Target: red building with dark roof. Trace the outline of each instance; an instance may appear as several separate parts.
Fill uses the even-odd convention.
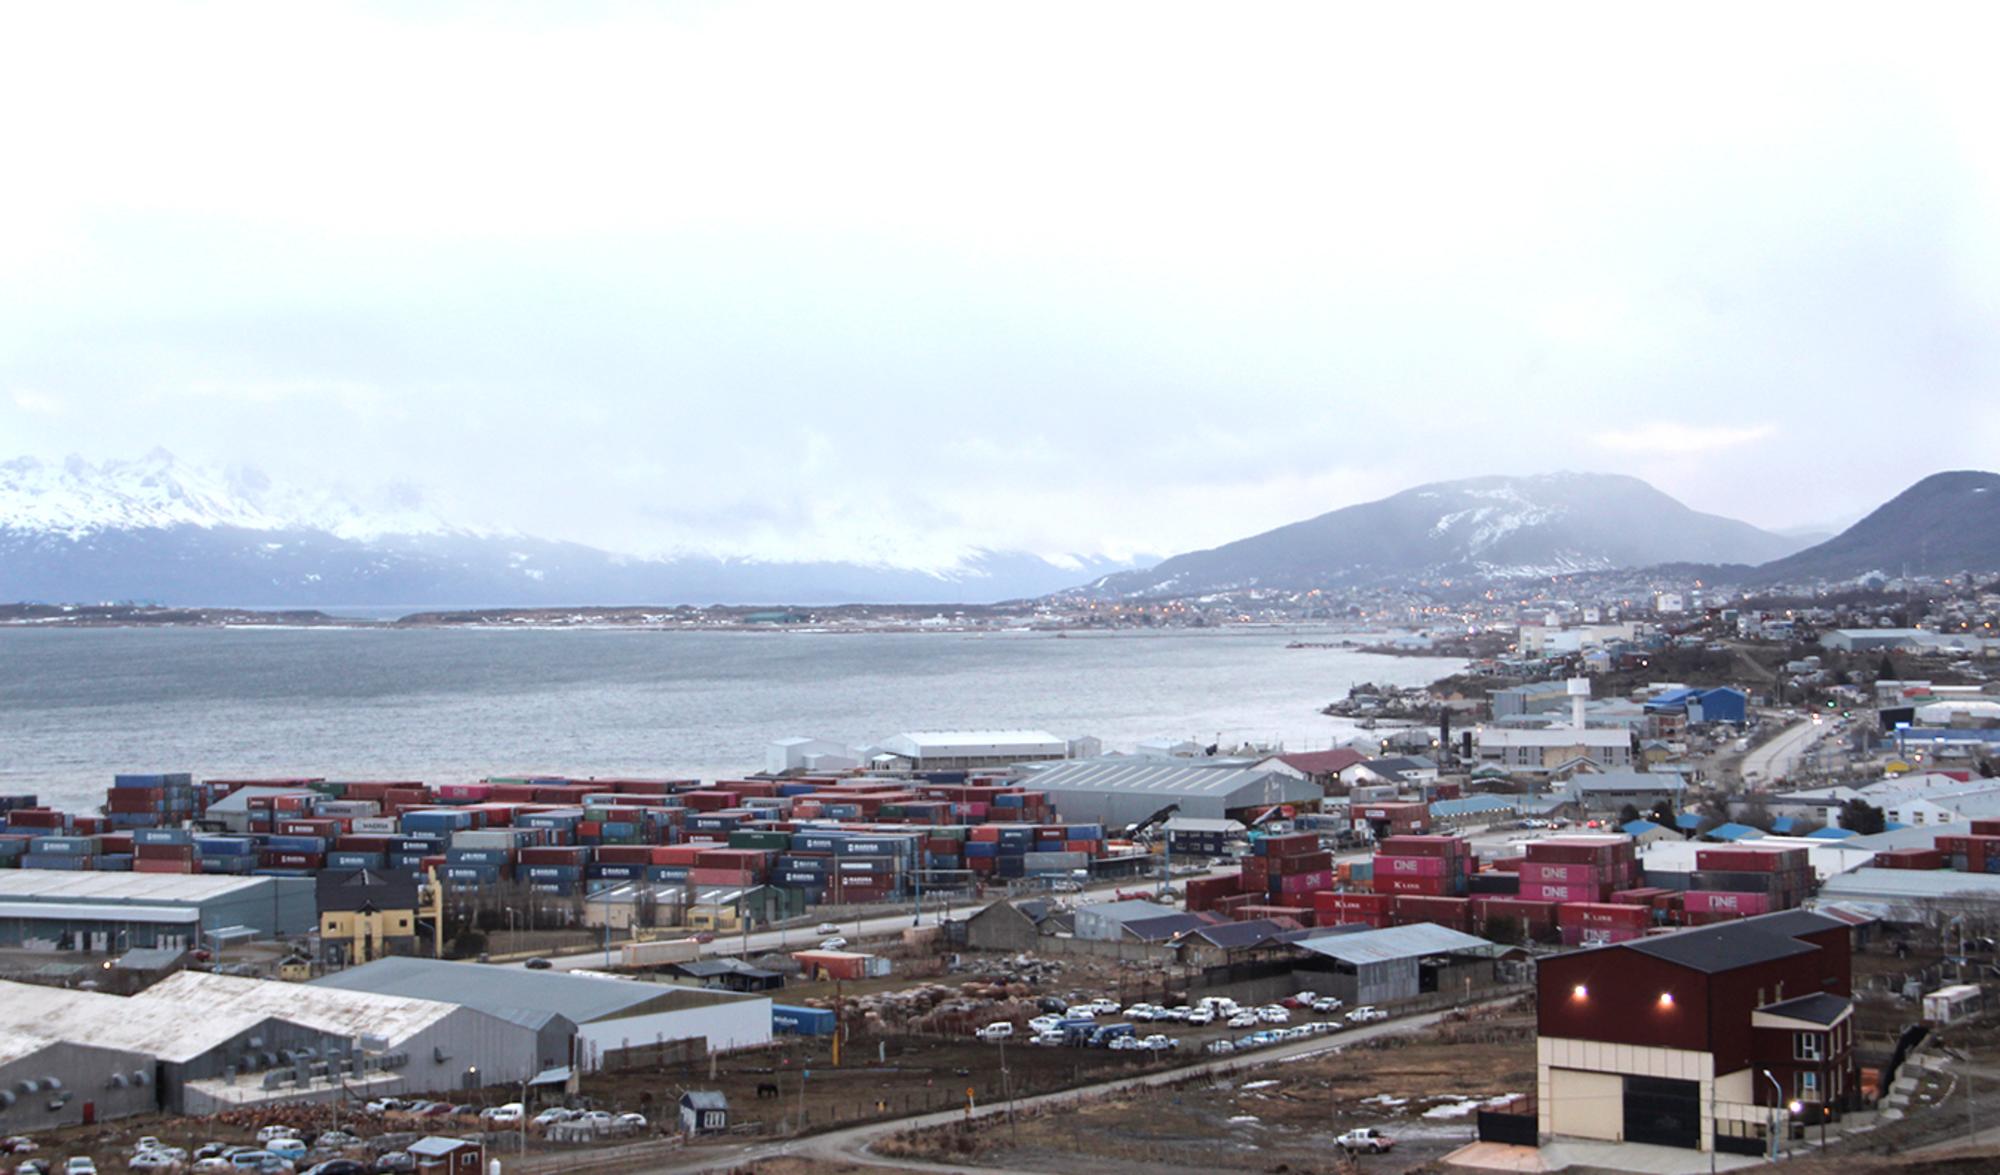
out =
[[[1539,966],[1538,1057],[1540,1128],[1543,1134],[1749,1152],[1765,1144],[1775,1109],[1808,1121],[1858,1105],[1858,1073],[1853,1040],[1850,927],[1842,921],[1803,911],[1787,912],[1680,931],[1545,959]]]

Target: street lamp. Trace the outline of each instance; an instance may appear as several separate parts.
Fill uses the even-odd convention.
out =
[[[1782,1086],[1771,1072],[1766,1068],[1761,1074],[1773,1085],[1774,1099],[1771,1118],[1770,1141],[1768,1158],[1774,1162],[1779,1156],[1778,1146],[1779,1115],[1784,1106],[1784,1098]]]

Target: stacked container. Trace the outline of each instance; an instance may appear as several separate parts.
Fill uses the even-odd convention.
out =
[[[1771,849],[1737,847],[1699,850],[1684,903],[1689,922],[1694,924],[1796,908],[1813,890],[1813,876],[1805,848]]]
[[[1442,897],[1464,897],[1470,890],[1469,879],[1477,864],[1467,841],[1463,837],[1410,835],[1390,837],[1382,841],[1374,858],[1372,886],[1377,892],[1402,895]]]

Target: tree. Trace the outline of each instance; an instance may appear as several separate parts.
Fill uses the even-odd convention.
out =
[[[1841,808],[1840,826],[1861,835],[1871,835],[1885,831],[1886,818],[1882,809],[1856,797],[1845,802]]]
[[[462,931],[450,940],[448,947],[449,953],[455,958],[470,958],[485,953],[487,946],[487,938],[485,934],[475,929],[468,928]]]
[[[1892,658],[1885,652],[1878,663],[1876,674],[1877,680],[1900,680],[1900,679]]]
[[[1676,827],[1678,822],[1678,816],[1670,800],[1664,797],[1655,801],[1650,813],[1649,817],[1653,822],[1670,829]]]
[[[1486,919],[1483,928],[1485,938],[1492,942],[1507,944],[1519,944],[1523,941],[1524,925],[1520,920],[1506,916],[1494,916]]]
[[[1639,809],[1633,803],[1627,803],[1620,810],[1618,819],[1621,826],[1641,820],[1642,815]]]
[[[1775,819],[1761,796],[1753,793],[1745,802],[1737,818],[1737,822],[1768,832]]]

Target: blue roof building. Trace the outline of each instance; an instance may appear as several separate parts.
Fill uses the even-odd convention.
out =
[[[1723,842],[1738,842],[1761,838],[1767,835],[1756,828],[1733,822],[1719,825],[1703,834],[1704,838]]]
[[[1643,706],[1649,713],[1682,713],[1690,726],[1717,723],[1745,724],[1747,717],[1747,693],[1732,687],[1715,687],[1706,689],[1690,688],[1670,690],[1646,701]]]

